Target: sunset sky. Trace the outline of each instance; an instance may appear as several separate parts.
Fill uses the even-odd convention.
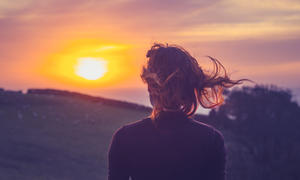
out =
[[[300,0],[294,0],[167,0],[163,1],[155,0],[40,0],[0,0],[0,87],[7,89],[17,90],[31,88],[53,88],[69,90],[145,104],[149,104],[146,87],[139,78],[141,68],[146,60],[146,52],[154,42],[158,42],[181,45],[197,58],[200,65],[209,70],[208,60],[204,56],[209,55],[219,59],[227,69],[233,79],[248,78],[258,83],[273,84],[286,88],[291,88],[299,100],[300,93]],[[105,67],[99,75],[100,78],[95,80],[92,75],[78,72],[85,71],[77,66],[83,61],[97,61],[92,67],[97,67],[98,60]]]

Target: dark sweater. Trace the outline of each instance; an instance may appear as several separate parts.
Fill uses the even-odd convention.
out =
[[[108,155],[109,159],[109,167],[108,180],[128,180],[130,176],[132,180],[221,180],[225,180],[225,161],[226,157],[223,137],[221,133],[213,127],[184,116],[178,113],[171,113],[163,112],[157,122],[156,127],[150,118],[146,118],[123,126],[116,131],[113,136]]]

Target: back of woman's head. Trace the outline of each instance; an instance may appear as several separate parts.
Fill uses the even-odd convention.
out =
[[[198,104],[205,108],[212,108],[219,105],[223,102],[223,97],[222,93],[224,88],[228,88],[240,83],[244,80],[239,80],[235,81],[230,79],[227,74],[225,69],[219,61],[209,56],[208,57],[212,62],[214,66],[214,70],[210,73],[204,72],[198,64],[197,60],[189,54],[186,50],[179,46],[175,45],[167,45],[155,43],[147,53],[148,60],[146,66],[143,67],[141,75],[142,80],[147,84],[151,102],[153,106],[153,109],[151,117],[154,118],[162,111],[167,110],[183,112],[186,116],[190,116],[194,114],[198,107]]]

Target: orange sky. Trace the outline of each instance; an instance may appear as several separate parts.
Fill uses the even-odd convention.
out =
[[[1,0],[0,5],[0,85],[6,89],[51,88],[66,89],[145,104],[149,104],[147,97],[146,86],[142,84],[139,75],[141,68],[146,59],[144,55],[153,42],[165,42],[179,44],[191,52],[198,60],[200,65],[207,67],[207,61],[203,56],[208,55],[218,58],[225,66],[233,78],[249,78],[259,83],[272,84],[290,88],[300,95],[300,86],[298,78],[300,74],[300,2],[296,0],[205,0],[188,0],[184,1],[174,0],[159,1],[155,0],[113,0],[107,1],[85,0],[45,0],[41,1],[33,0]],[[108,65],[108,73],[102,78],[95,81],[80,79],[74,72],[74,62],[81,57],[90,57],[107,59]]]

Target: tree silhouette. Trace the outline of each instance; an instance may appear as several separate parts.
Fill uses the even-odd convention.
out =
[[[298,171],[300,159],[300,135],[299,131],[300,125],[300,109],[297,103],[293,102],[291,92],[288,90],[281,89],[275,86],[261,86],[249,87],[245,87],[226,92],[226,97],[225,104],[218,109],[210,112],[210,118],[213,124],[230,131],[237,137],[238,141],[246,147],[251,155],[260,173],[258,173],[261,179],[300,179],[300,174]]]

